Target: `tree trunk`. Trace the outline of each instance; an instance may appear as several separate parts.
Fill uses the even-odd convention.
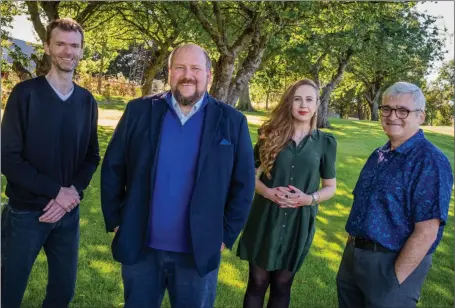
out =
[[[150,94],[151,94],[152,87],[154,78],[157,73],[161,67],[159,64],[151,64],[147,69],[145,75],[145,80],[141,88],[142,96],[146,96]]]
[[[19,78],[21,82],[32,78],[32,74],[19,62],[18,61],[14,61],[12,67],[13,70]]]
[[[228,98],[230,84],[234,70],[235,59],[232,55],[228,54],[221,54],[217,62],[215,63],[213,77],[212,85],[210,89],[210,94],[215,98],[224,102],[227,102]]]
[[[331,93],[335,88],[339,82],[340,82],[347,65],[353,54],[353,50],[349,48],[343,58],[339,60],[337,71],[332,77],[332,80],[322,89],[322,93],[320,101],[320,105],[318,109],[318,113],[317,126],[319,128],[330,128],[330,124],[328,121],[328,107]],[[319,82],[318,74],[316,74],[316,82],[320,83]]]
[[[261,35],[259,31],[256,31],[253,36],[249,50],[247,55],[236,75],[234,79],[231,83],[229,89],[228,97],[226,103],[233,106],[237,101],[243,88],[247,86],[249,81],[259,67],[261,63],[269,39],[269,35]]]
[[[317,127],[320,128],[330,128],[330,124],[328,120],[328,106],[331,92],[333,91],[333,86],[330,82],[329,84],[325,86],[322,92],[322,94],[320,98],[320,104],[318,109],[317,122]]]
[[[247,49],[254,31],[259,31],[256,27],[260,16],[259,12],[254,12],[251,17],[248,23],[244,25],[243,29],[234,34],[233,42],[232,46],[228,44],[228,32],[225,26],[226,21],[218,4],[216,1],[212,2],[212,13],[217,22],[210,21],[210,17],[204,13],[199,3],[193,1],[189,1],[189,8],[201,25],[209,35],[215,44],[220,55],[214,66],[213,82],[209,93],[214,97],[232,106],[234,106],[238,99],[241,91],[248,82],[249,78],[245,80],[240,80],[238,85],[234,86],[232,82],[235,61],[243,50]],[[252,12],[244,4],[240,11],[244,11],[249,16]]]
[[[151,94],[152,87],[154,78],[160,69],[165,65],[166,65],[167,53],[167,48],[161,48],[163,49],[156,52],[156,56],[150,61],[150,66],[146,69],[145,74],[145,80],[141,88],[142,96],[146,96],[150,94]]]
[[[371,121],[378,121],[379,119],[378,113],[379,99],[381,93],[381,89],[379,87],[376,91],[376,93],[371,93],[375,95],[368,96],[370,95],[366,94],[365,93],[365,98],[367,99],[371,112]]]
[[[371,120],[373,121],[377,121],[379,120],[378,111],[378,106],[377,102],[375,103],[374,103],[370,105],[371,115]]]
[[[344,108],[341,108],[339,111],[340,118],[343,119],[344,119],[345,113],[344,112]]]
[[[240,95],[237,107],[238,110],[243,111],[255,112],[257,111],[253,108],[250,97],[250,92],[249,85],[247,85],[242,91]]]
[[[42,58],[40,59],[37,58],[36,55],[32,54],[32,59],[35,61],[36,65],[36,76],[40,76],[45,75],[50,71],[51,67],[51,61],[50,56],[46,55],[48,54],[43,54]]]
[[[357,115],[359,120],[363,120],[364,118],[363,108],[362,107],[363,103],[361,95],[358,95],[357,98]]]

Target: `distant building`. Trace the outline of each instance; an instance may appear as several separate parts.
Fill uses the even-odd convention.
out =
[[[8,47],[2,47],[2,59],[4,59],[9,63],[13,63],[13,59],[10,56],[10,52],[15,50],[14,49],[14,45],[18,46],[24,55],[25,55],[29,58],[35,51],[35,48],[32,46],[33,44],[25,41],[13,38],[11,38],[10,41],[12,44]],[[34,61],[30,60],[29,65],[24,68],[32,72],[35,70],[36,63],[35,65]]]

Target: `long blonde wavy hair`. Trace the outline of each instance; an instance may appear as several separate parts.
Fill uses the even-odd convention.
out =
[[[261,145],[259,149],[259,153],[261,164],[261,169],[268,179],[271,179],[271,171],[276,158],[278,154],[287,144],[292,138],[294,134],[294,119],[292,115],[293,100],[296,91],[300,86],[307,85],[313,87],[316,91],[316,111],[310,122],[311,130],[316,129],[317,123],[317,109],[319,106],[319,89],[315,82],[309,79],[304,79],[296,82],[287,89],[276,107],[272,112],[269,120],[263,123],[259,130],[259,141]]]

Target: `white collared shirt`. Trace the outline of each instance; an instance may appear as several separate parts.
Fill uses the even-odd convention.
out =
[[[188,115],[185,115],[182,111],[179,104],[178,103],[175,98],[173,94],[172,96],[172,105],[175,111],[179,118],[182,125],[184,125],[200,108],[203,102],[205,95],[203,95],[201,99],[199,101],[194,104]]]

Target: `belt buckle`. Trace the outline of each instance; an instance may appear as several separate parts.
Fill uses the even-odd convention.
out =
[[[353,236],[351,238],[352,243],[355,248],[359,248],[357,244],[356,245],[356,241],[358,243],[361,239],[357,237]]]
[[[354,236],[352,237],[353,245],[356,248],[365,249],[365,247],[368,242],[368,240],[364,238],[354,237]],[[374,248],[375,250],[375,245]]]

